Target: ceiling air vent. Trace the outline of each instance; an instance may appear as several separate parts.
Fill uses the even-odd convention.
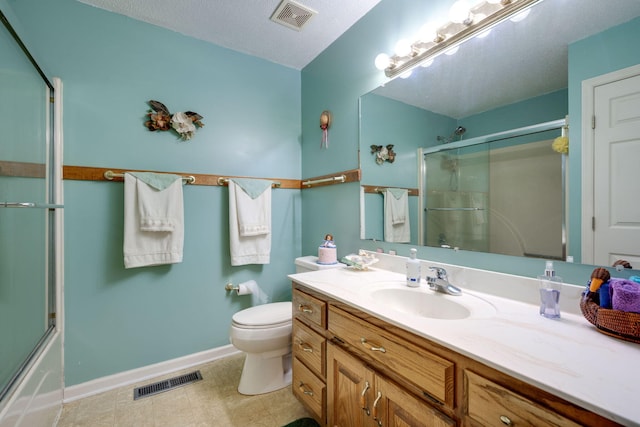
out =
[[[317,12],[291,0],[283,0],[275,11],[271,17],[271,20],[292,29],[300,31],[302,28]]]

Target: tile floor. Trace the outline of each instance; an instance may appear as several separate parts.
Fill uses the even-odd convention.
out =
[[[65,404],[57,427],[216,427],[278,427],[283,426],[296,419],[310,416],[293,395],[289,387],[273,392],[256,396],[243,396],[236,391],[245,355],[236,355],[175,373]],[[146,385],[194,371],[200,370],[203,380],[151,396],[133,401],[133,388]]]

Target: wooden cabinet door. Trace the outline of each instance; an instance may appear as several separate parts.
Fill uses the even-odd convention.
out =
[[[457,425],[454,421],[425,402],[398,386],[394,383],[379,376],[375,378],[375,393],[376,397],[372,411],[372,417],[378,426],[387,427],[451,427]]]
[[[329,342],[327,346],[327,386],[328,392],[327,407],[329,426],[334,427],[355,427],[373,425],[370,416],[373,395],[374,379],[373,372],[360,361]]]

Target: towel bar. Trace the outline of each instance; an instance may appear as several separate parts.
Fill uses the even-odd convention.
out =
[[[219,186],[223,186],[226,184],[228,184],[230,178],[220,177],[219,176],[217,181]],[[282,184],[278,181],[272,181],[272,186],[275,187],[280,187],[281,185]]]
[[[104,178],[108,180],[112,180],[115,178],[122,178],[124,177],[124,173],[117,173],[110,170],[104,172]],[[197,179],[193,176],[183,176],[182,179],[187,184],[194,184],[196,180]]]
[[[345,182],[347,177],[343,173],[343,175],[328,178],[313,180],[309,180],[302,182],[301,186],[307,186],[309,187],[315,184],[325,183],[330,182]]]

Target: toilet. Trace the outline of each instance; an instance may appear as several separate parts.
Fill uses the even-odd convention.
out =
[[[239,311],[233,315],[230,330],[230,340],[233,346],[246,353],[246,357],[237,391],[244,395],[256,395],[271,392],[285,387],[291,384],[292,302],[275,302],[252,307]],[[313,256],[295,258],[296,273],[300,273],[322,269],[342,267],[345,264],[325,265],[316,264],[317,257]]]

